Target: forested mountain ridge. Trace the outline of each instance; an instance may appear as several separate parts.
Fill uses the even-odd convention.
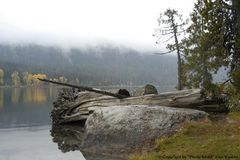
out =
[[[92,85],[142,85],[147,83],[151,83],[157,85],[175,85],[177,77],[177,70],[176,57],[172,56],[159,56],[152,53],[139,53],[138,51],[128,48],[109,45],[101,45],[93,47],[86,47],[81,49],[77,48],[72,48],[66,51],[58,47],[35,45],[37,44],[25,45],[14,45],[16,46],[1,44],[0,47],[0,66],[4,71],[4,80],[5,84],[11,84],[11,75],[15,70],[20,74],[26,71],[33,74],[42,73],[47,74],[48,78],[54,78],[62,76],[66,77],[70,81],[75,81],[77,77],[81,84]]]

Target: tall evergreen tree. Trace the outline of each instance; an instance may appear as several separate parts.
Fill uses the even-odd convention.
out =
[[[189,37],[184,40],[185,46],[185,63],[184,68],[186,69],[185,80],[185,84],[191,87],[202,87],[208,89],[210,89],[212,81],[212,74],[217,72],[221,67],[229,67],[229,58],[224,45],[224,37],[226,33],[226,23],[229,19],[228,14],[229,14],[228,9],[224,0],[214,0],[216,1],[208,0],[198,0],[195,4],[194,9],[191,15],[191,19],[192,23],[188,29]]]
[[[202,87],[211,93],[218,93],[219,89],[216,85],[212,85],[212,74],[218,71],[220,67],[225,67],[228,71],[229,80],[221,84],[226,84],[226,82],[230,82],[229,84],[219,88],[227,91],[230,96],[228,106],[231,109],[236,110],[240,110],[240,92],[239,94],[240,88],[240,0],[198,0],[195,5],[194,10],[191,16],[192,25],[188,29],[189,37],[184,40],[185,48],[184,75],[184,80],[185,84],[191,87]]]
[[[228,50],[231,62],[231,70],[230,74],[232,82],[235,88],[239,91],[240,91],[240,1],[238,0],[232,0],[231,11],[232,16],[231,14],[232,19],[230,19],[229,23],[226,24],[228,28],[228,34],[230,38],[229,39],[226,35],[226,40],[225,45],[229,45]]]

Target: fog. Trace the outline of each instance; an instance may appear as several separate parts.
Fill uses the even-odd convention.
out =
[[[157,20],[159,13],[170,7],[177,10],[185,16],[186,18],[192,9],[194,0],[186,0],[182,1],[170,0],[166,1],[162,0],[123,0],[119,1],[113,0],[90,0],[86,1],[82,0],[22,0],[0,0],[0,43],[20,44],[31,43],[35,43],[43,45],[57,45],[67,48],[88,45],[98,45],[102,43],[112,43],[115,45],[124,45],[139,50],[150,50],[159,51],[164,49],[164,44],[160,45],[155,44],[155,38],[151,36],[155,28],[157,28]]]

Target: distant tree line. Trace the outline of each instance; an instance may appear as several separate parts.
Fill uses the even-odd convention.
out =
[[[4,72],[4,76],[3,80],[5,85],[13,85],[12,77],[17,85],[20,79],[20,83],[25,85],[36,83],[30,78],[34,75],[41,73],[46,74],[48,78],[66,81],[73,83],[78,83],[86,85],[142,85],[149,83],[156,85],[166,86],[167,85],[175,87],[176,85],[177,68],[176,61],[176,57],[172,56],[165,56],[161,57],[155,55],[151,52],[147,53],[141,53],[135,50],[129,48],[110,45],[101,45],[93,47],[73,48],[66,50],[56,47],[36,45],[37,44],[21,45],[14,45],[0,44],[0,67]],[[15,70],[19,73],[14,73]]]
[[[38,80],[38,78],[45,79],[47,79],[48,78],[46,74],[32,74],[28,72],[18,73],[20,72],[14,71],[15,72],[11,73],[11,83],[8,84],[15,87],[18,87],[22,85],[27,86],[36,86],[45,85],[47,84]],[[55,78],[51,78],[49,79],[58,82],[66,83],[69,80],[66,77],[62,76]],[[0,86],[2,86],[7,85],[4,82],[4,70],[0,68]],[[76,81],[74,83],[78,84],[79,82],[78,78],[76,78]],[[48,84],[46,85],[51,85],[52,84]]]

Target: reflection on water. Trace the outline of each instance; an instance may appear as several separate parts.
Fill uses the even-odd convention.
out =
[[[45,102],[47,98],[46,95],[47,94],[44,94],[43,90],[40,88],[36,88],[34,92],[33,93],[33,97],[32,101],[35,102],[39,103],[44,102]]]
[[[48,93],[44,92],[43,88],[35,87],[31,87],[33,88],[27,88],[23,90],[23,101],[26,103],[33,103],[33,102],[37,103],[46,102],[47,98],[47,94]]]
[[[52,127],[51,134],[51,135],[53,138],[53,142],[58,144],[58,148],[64,153],[71,151],[80,150],[81,150],[81,144],[83,140],[84,136],[84,129],[82,126],[72,125],[64,125],[62,126],[56,126]]]
[[[62,153],[58,148],[57,144],[56,144],[52,142],[52,138],[49,131],[50,130],[50,126],[40,126],[36,127],[26,127],[6,129],[0,129],[0,160],[85,160],[81,152],[78,151],[74,152]]]
[[[0,90],[0,109],[3,108],[4,102],[4,92],[1,88]]]
[[[44,125],[48,125],[51,124],[50,113],[52,109],[52,103],[57,96],[58,91],[57,87],[51,86],[53,87],[47,87],[43,88],[39,87],[14,88],[0,88],[0,128],[4,128],[24,126]]]
[[[0,160],[62,160],[85,160],[85,159],[80,151],[63,153],[62,151],[58,149],[58,145],[52,141],[52,136],[50,135],[51,123],[50,113],[52,109],[52,104],[58,93],[58,88],[54,86],[50,88],[40,88],[35,87],[21,88],[0,88]]]
[[[50,86],[52,87],[49,87],[49,88],[48,92],[49,90],[48,95],[51,100],[52,99],[56,97],[58,93],[58,90],[54,87]]]
[[[32,103],[32,88],[26,88],[23,94],[23,99],[24,103]]]
[[[52,86],[52,87],[47,88],[35,87],[17,88],[16,87],[12,88],[0,88],[0,108],[9,106],[9,104],[11,101],[11,105],[19,106],[17,105],[19,104],[23,104],[23,103],[27,104],[34,103],[44,103],[55,98],[56,97],[58,93],[58,89],[57,88]],[[3,103],[6,102],[6,104]],[[9,100],[10,98],[10,101]],[[8,101],[5,101],[6,100]]]
[[[67,153],[73,151],[81,151],[81,152],[86,160],[125,160],[125,158],[115,157],[112,155],[109,156],[105,155],[94,154],[88,151],[87,153],[82,146],[82,143],[84,143],[84,140],[85,136],[83,124],[77,125],[67,125],[53,126],[51,132],[52,139],[54,143],[57,143],[58,147],[63,153]]]
[[[20,93],[20,89],[18,88],[12,88],[11,95],[11,102],[14,104],[18,104],[19,102]]]

